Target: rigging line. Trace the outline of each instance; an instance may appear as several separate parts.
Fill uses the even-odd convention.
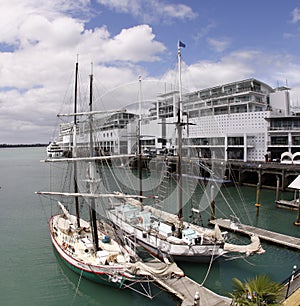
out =
[[[39,200],[41,205],[40,206],[42,207],[43,215],[45,218],[46,222],[48,222],[48,216],[46,211],[45,206],[43,203],[42,199],[39,197]],[[52,211],[51,214],[52,216]]]
[[[224,201],[227,205],[231,212],[236,218],[237,216],[229,203],[225,196],[225,195],[221,189],[219,189],[219,191]]]
[[[72,300],[71,305],[74,305],[74,302],[78,292],[81,280],[83,274],[83,270],[81,270],[81,272],[78,282],[75,292],[75,293]]]
[[[244,207],[243,213],[244,212],[245,212],[247,217],[247,219],[250,225],[251,223],[252,225],[250,214],[248,210],[246,209],[245,208],[246,200],[245,202],[245,197],[244,197],[240,187],[237,183],[237,180],[235,176],[234,177],[234,181],[233,179],[234,185],[235,187],[241,200],[242,200],[243,205],[244,204],[242,208]],[[239,209],[238,210],[240,217],[242,214],[242,213],[241,209]],[[234,175],[234,172],[231,173]],[[238,207],[239,208],[239,205]]]
[[[237,256],[233,257],[227,256],[228,257],[224,256],[225,260],[226,261],[230,261],[240,259],[244,260],[246,263],[252,266],[255,266],[256,268],[257,265],[253,263],[252,263],[248,260],[246,260],[247,256]]]
[[[203,281],[202,282],[200,285],[202,287],[204,284],[210,272],[212,266],[214,255],[213,256],[212,254],[210,261],[208,269]],[[213,254],[214,254],[215,249],[216,245],[215,243],[213,250]]]
[[[249,213],[245,208],[246,208],[245,206],[246,202],[241,190],[241,189],[234,180],[235,183],[234,184],[235,189],[237,192],[239,199],[241,199],[241,203],[244,205],[237,205],[237,213],[240,217],[245,211],[248,220],[251,225],[251,219]],[[233,199],[233,198],[230,192],[229,193],[230,194],[232,201]],[[229,190],[228,187],[227,190]],[[243,208],[243,212],[242,210]]]

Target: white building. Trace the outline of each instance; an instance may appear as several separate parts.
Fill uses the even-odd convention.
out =
[[[280,158],[280,154],[286,151],[294,153],[294,145],[298,146],[300,152],[300,116],[291,116],[290,109],[289,88],[283,87],[274,89],[265,83],[252,78],[184,94],[182,104],[182,117],[185,124],[183,131],[183,154],[208,158],[218,158],[226,160],[257,161],[264,161],[267,153],[274,158]],[[139,115],[125,112],[114,114],[98,121],[96,129],[97,140],[102,152],[116,154],[133,153],[137,152],[137,134],[141,135],[142,150],[146,152],[167,153],[172,154],[176,152],[177,145],[176,138],[176,125],[179,94],[176,90],[157,97],[156,101],[149,110],[149,115],[142,119],[140,134],[138,130]],[[63,124],[60,131],[60,142],[67,146],[71,143],[71,125]],[[79,144],[87,143],[88,127],[87,121],[78,126]]]
[[[244,161],[263,161],[268,150],[269,134],[269,121],[265,119],[289,114],[289,89],[285,87],[279,88],[275,90],[266,84],[255,79],[249,79],[188,93],[183,96],[183,113],[188,124],[185,128],[184,135],[184,141],[185,155],[192,149],[196,150],[199,157],[207,157],[220,158],[225,160],[236,159]],[[171,125],[177,120],[178,92],[172,92],[158,97],[157,101],[151,110],[147,123],[143,125],[142,132],[152,132],[153,136],[152,144],[159,148],[164,146],[168,149],[175,147],[175,125]]]

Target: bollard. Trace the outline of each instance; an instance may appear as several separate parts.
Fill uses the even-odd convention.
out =
[[[200,306],[200,296],[198,291],[195,293],[194,302],[193,306]]]

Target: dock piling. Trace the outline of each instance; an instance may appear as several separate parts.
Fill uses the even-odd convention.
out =
[[[298,205],[298,212],[297,219],[294,223],[295,225],[300,226],[300,190],[299,190]]]
[[[279,200],[279,194],[280,180],[279,176],[276,176],[276,202],[280,201]]]
[[[256,205],[255,203],[256,209],[256,216],[259,216],[259,209],[261,205],[260,202],[260,188],[261,184],[259,182],[257,185],[256,200]]]

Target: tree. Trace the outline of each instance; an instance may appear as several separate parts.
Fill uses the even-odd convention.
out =
[[[247,280],[243,282],[236,278],[232,278],[233,284],[233,291],[229,294],[233,301],[233,305],[239,306],[246,305],[252,306],[257,305],[257,306],[270,305],[280,305],[279,302],[282,296],[282,292],[283,286],[271,280],[270,276],[263,274]]]

